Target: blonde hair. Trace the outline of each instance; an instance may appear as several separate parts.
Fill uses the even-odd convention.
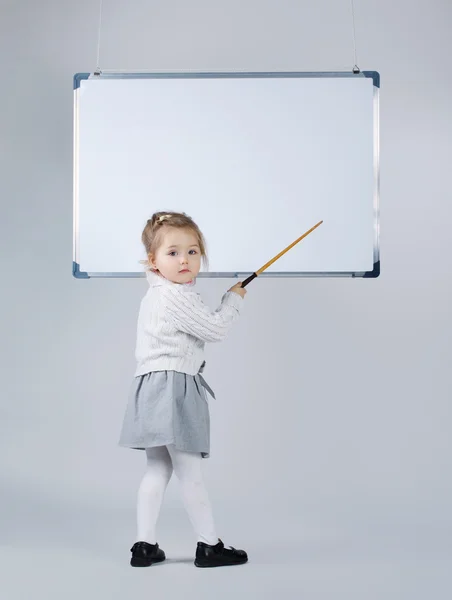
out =
[[[201,253],[201,256],[206,267],[208,266],[208,260],[205,239],[197,224],[186,213],[168,212],[155,212],[147,222],[142,233],[141,239],[146,251],[147,259],[139,262],[146,266],[148,271],[153,270],[149,259],[149,255],[155,256],[158,249],[163,241],[163,234],[170,227],[189,230],[196,236]]]

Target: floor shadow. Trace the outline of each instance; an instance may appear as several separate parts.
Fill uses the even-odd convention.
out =
[[[154,563],[151,568],[160,567],[164,567],[165,565],[178,564],[186,564],[193,565],[194,561],[194,557],[188,558],[179,558],[175,557],[177,558],[166,558],[166,560],[160,563]]]

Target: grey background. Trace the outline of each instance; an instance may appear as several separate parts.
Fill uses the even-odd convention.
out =
[[[451,155],[451,3],[355,1],[359,67],[381,72],[381,226],[382,276],[376,280],[256,280],[249,288],[243,317],[224,344],[208,347],[206,376],[219,397],[212,406],[212,456],[204,466],[219,532],[225,542],[249,551],[250,564],[232,569],[197,570],[192,563],[196,539],[182,507],[177,480],[170,481],[158,529],[159,540],[171,560],[152,569],[131,569],[128,562],[135,535],[135,494],[144,468],[143,455],[116,446],[131,375],[137,308],[146,286],[143,280],[76,280],[72,278],[72,74],[95,69],[98,2],[1,2],[0,41],[1,72],[2,338],[0,566],[3,598],[125,598],[149,593],[160,598],[188,597],[335,598],[448,598],[452,590],[447,571],[452,565],[450,401],[451,276],[450,259],[451,186],[448,178]],[[101,55],[102,69],[146,70],[159,69],[342,70],[354,66],[349,2],[150,2],[105,0]],[[199,281],[200,293],[213,308],[233,280]]]

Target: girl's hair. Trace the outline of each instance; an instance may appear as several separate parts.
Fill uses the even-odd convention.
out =
[[[170,227],[190,230],[197,238],[204,264],[207,268],[208,262],[205,239],[197,224],[189,216],[184,213],[170,212],[156,212],[148,219],[143,231],[141,239],[146,251],[147,260],[140,261],[140,263],[146,265],[148,271],[152,270],[149,259],[150,254],[155,257],[157,251],[163,241],[163,233]]]

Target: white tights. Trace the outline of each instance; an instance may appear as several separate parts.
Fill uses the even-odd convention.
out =
[[[137,511],[137,541],[145,541],[151,544],[156,544],[156,525],[166,488],[172,476],[173,470],[179,480],[182,492],[183,502],[199,541],[212,545],[217,544],[218,540],[213,519],[212,511],[207,491],[204,484],[201,467],[202,458],[200,453],[190,453],[178,450],[172,445],[146,448],[147,468],[138,490]]]

